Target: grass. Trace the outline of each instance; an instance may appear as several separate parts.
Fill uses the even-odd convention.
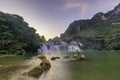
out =
[[[119,73],[120,75],[120,63],[119,65],[120,59],[120,51],[94,51],[92,52],[84,52],[84,53],[88,59],[87,61],[70,61],[69,64],[69,69],[68,67],[70,74],[71,72],[71,80],[120,80]]]

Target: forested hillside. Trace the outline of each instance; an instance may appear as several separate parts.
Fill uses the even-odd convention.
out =
[[[22,17],[17,15],[11,14],[0,12],[0,54],[13,54],[27,52],[34,52],[38,50],[36,49],[40,46],[39,45],[40,40],[41,42],[39,34],[36,34],[36,30],[34,28],[30,27],[29,27],[28,23],[26,23]]]
[[[67,40],[76,40],[82,42],[84,46],[82,47],[85,49],[90,49],[107,50],[120,50],[120,4],[113,9],[114,10],[109,11],[106,13],[100,12],[94,15],[91,19],[85,20],[81,20],[75,21],[69,25],[68,29],[62,34],[61,33],[61,38]]]

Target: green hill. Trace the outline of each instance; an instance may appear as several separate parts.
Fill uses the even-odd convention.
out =
[[[37,51],[37,49],[39,46],[40,38],[38,34],[36,34],[36,30],[34,28],[30,27],[29,27],[28,23],[26,23],[22,17],[14,14],[11,14],[0,12],[0,54],[9,54],[22,53],[26,51],[27,52],[33,52]]]
[[[101,50],[105,49],[106,50],[120,50],[120,4],[113,9],[114,10],[109,11],[106,13],[104,13],[100,12],[96,14],[91,18],[93,19],[85,20],[81,20],[75,21],[72,23],[70,25],[66,31],[62,34],[61,33],[61,38],[67,40],[74,40],[82,42],[84,46],[82,47],[85,49],[93,49],[97,50],[95,49]]]

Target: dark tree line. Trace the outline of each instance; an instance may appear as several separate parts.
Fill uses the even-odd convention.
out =
[[[34,28],[30,27],[29,27],[28,23],[26,23],[22,17],[17,15],[11,14],[0,12],[0,54],[12,54],[26,52],[36,52],[39,47],[39,44],[42,40],[40,36],[38,35],[40,34],[36,34],[36,30]]]

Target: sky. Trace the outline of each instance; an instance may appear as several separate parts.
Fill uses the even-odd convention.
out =
[[[43,35],[47,38],[45,39],[53,38],[57,36],[60,36],[61,33],[64,33],[67,28],[68,28],[69,24],[76,20],[85,19],[89,19],[93,17],[93,15],[97,13],[98,12],[106,12],[113,9],[114,7],[120,3],[120,0],[0,0],[0,11],[7,13],[13,14],[17,14],[23,17],[25,21],[30,25],[28,26],[35,28],[41,37],[41,35]]]

